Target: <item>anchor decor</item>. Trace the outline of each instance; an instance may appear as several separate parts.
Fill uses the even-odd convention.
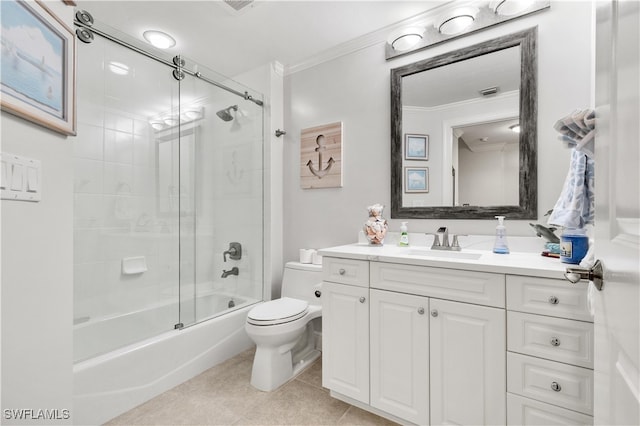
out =
[[[303,129],[301,133],[301,188],[306,189],[319,188],[342,187],[342,123],[338,122],[311,128]]]

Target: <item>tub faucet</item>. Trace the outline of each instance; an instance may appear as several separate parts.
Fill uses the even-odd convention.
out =
[[[229,276],[230,275],[234,275],[238,276],[239,275],[239,271],[238,267],[234,267],[230,270],[223,270],[222,277],[223,278],[225,278]]]

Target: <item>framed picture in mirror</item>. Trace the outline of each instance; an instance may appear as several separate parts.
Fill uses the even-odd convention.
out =
[[[410,193],[429,193],[429,169],[426,167],[405,167],[405,192]]]
[[[405,134],[405,160],[429,160],[429,136],[420,134]]]

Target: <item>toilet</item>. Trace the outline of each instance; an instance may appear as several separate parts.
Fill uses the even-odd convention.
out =
[[[256,351],[253,364],[251,380],[252,386],[263,391],[272,391],[292,378],[319,357],[321,352],[317,346],[315,336],[320,327],[321,311],[320,293],[322,277],[322,265],[297,263],[289,262],[285,265],[282,283],[281,298],[259,304],[249,311],[245,326],[246,332],[256,345]]]

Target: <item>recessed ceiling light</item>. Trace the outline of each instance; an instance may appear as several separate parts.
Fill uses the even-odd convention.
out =
[[[148,30],[143,33],[143,37],[151,44],[155,47],[161,49],[166,49],[172,47],[176,45],[175,39],[168,34],[161,31],[153,30]]]

